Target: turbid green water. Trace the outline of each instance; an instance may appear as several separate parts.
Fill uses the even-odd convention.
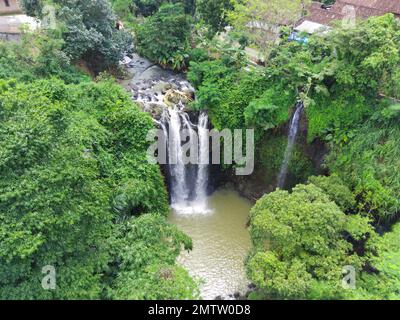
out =
[[[189,252],[183,252],[178,258],[178,263],[185,267],[193,277],[200,278],[204,281],[201,287],[201,294],[203,299],[213,299],[218,296],[228,299],[236,292],[245,293],[248,283],[245,272],[244,261],[250,249],[250,238],[246,226],[251,203],[233,191],[224,189],[216,192],[208,199],[210,213],[200,213],[184,214],[172,211],[169,217],[170,222],[175,224],[193,239],[193,250]]]

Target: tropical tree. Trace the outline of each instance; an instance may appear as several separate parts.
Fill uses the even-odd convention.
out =
[[[116,29],[116,18],[113,12],[110,2],[107,0],[89,1],[67,0],[38,1],[24,0],[23,6],[28,14],[44,19],[50,19],[47,30],[51,36],[57,38],[61,37],[64,41],[63,50],[68,57],[73,61],[84,60],[89,64],[96,73],[111,66],[117,66],[119,62],[130,48],[131,44],[131,37],[125,31]]]
[[[197,0],[196,12],[200,19],[202,19],[206,24],[210,26],[210,36],[218,32],[223,30],[228,24],[227,15],[229,11],[233,10],[233,8],[231,0]]]
[[[183,299],[181,300],[199,298],[199,293],[197,283],[191,279],[187,271],[179,266],[175,265],[175,260],[184,245],[186,250],[192,249],[192,243],[190,238],[181,232],[174,226],[167,223],[164,217],[156,214],[146,214],[129,221],[118,229],[116,236],[116,259],[120,260],[120,267],[117,271],[117,276],[111,286],[110,294],[112,298],[121,299],[138,300]]]
[[[357,290],[351,292],[349,298],[353,299],[396,300],[400,300],[400,247],[399,243],[400,231],[400,224],[395,224],[392,230],[381,237],[376,237],[370,240],[367,245],[371,249],[377,254],[371,258],[371,264],[374,269],[374,273],[365,273],[360,277]]]
[[[162,5],[157,13],[150,17],[138,28],[136,36],[137,38],[137,48],[140,53],[150,59],[164,66],[170,66],[175,69],[180,69],[185,67],[188,55],[190,32],[190,23],[189,18],[184,11],[184,6],[180,3],[175,4],[166,4]]]
[[[197,286],[185,271],[174,264],[182,245],[190,250],[191,240],[166,222],[165,215],[168,211],[167,194],[159,168],[146,162],[147,141],[146,137],[153,124],[150,117],[138,109],[124,90],[110,80],[67,85],[53,77],[51,80],[38,80],[25,83],[14,80],[1,80],[0,87],[0,244],[0,299],[86,299],[115,298],[114,285],[118,293],[118,298],[145,297],[156,297],[160,299],[173,299],[196,296]],[[56,288],[46,291],[41,284],[49,267],[54,268]],[[132,281],[122,289],[117,279],[123,278]],[[163,291],[153,284],[162,280]]]
[[[247,269],[249,277],[261,290],[266,296],[285,298],[341,298],[345,293],[341,286],[342,270],[343,266],[352,265],[359,273],[363,264],[362,258],[352,252],[352,244],[343,238],[343,234],[346,230],[356,239],[363,239],[366,232],[373,232],[368,219],[362,219],[355,224],[352,216],[346,216],[334,202],[319,188],[312,184],[296,186],[291,193],[279,190],[266,195],[258,201],[251,211],[250,231],[254,249],[247,263]]]

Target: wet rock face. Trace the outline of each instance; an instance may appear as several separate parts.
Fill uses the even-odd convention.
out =
[[[125,57],[122,63],[125,67],[127,76],[127,80],[120,82],[132,96],[132,99],[145,111],[150,113],[155,120],[160,120],[162,114],[164,109],[176,105],[180,105],[183,109],[194,97],[194,89],[182,74],[178,74],[162,68],[146,59],[134,54],[129,57]]]
[[[193,100],[193,96],[192,92],[188,91],[182,91],[171,89],[165,92],[163,102],[169,106],[174,105],[181,103],[184,105],[186,105]]]

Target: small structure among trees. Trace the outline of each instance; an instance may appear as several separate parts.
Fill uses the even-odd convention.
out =
[[[308,9],[308,14],[299,21],[297,25],[298,26],[307,21],[320,24],[325,26],[329,26],[340,20],[345,20],[350,18],[359,19],[366,19],[375,16],[380,16],[389,13],[393,13],[396,17],[400,17],[400,2],[397,0],[338,0],[332,5],[324,5],[319,2],[313,2]]]

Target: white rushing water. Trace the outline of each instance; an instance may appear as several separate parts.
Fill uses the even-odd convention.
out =
[[[304,106],[302,102],[298,102],[296,105],[296,109],[291,121],[288,136],[288,141],[280,171],[278,179],[277,187],[281,189],[285,187],[286,178],[288,173],[288,167],[291,159],[297,136],[302,111]]]
[[[183,161],[183,153],[181,143],[181,116],[177,106],[173,108],[167,108],[165,114],[169,116],[161,118],[163,123],[168,126],[167,138],[168,144],[167,146],[168,150],[168,159],[171,181],[171,199],[172,203],[184,203],[188,198],[188,192],[189,192],[187,184],[185,165]]]
[[[196,202],[203,205],[205,208],[207,205],[207,190],[209,174],[209,169],[208,165],[209,161],[209,146],[208,123],[208,117],[206,113],[201,113],[199,117],[198,129],[199,145],[199,160],[197,176],[196,185]]]
[[[174,210],[182,214],[198,214],[210,212],[207,202],[207,191],[209,180],[209,158],[208,117],[206,113],[200,113],[197,125],[193,125],[190,121],[188,114],[176,108],[167,108],[168,115],[161,120],[168,129],[168,158],[170,178],[171,205]],[[184,163],[183,158],[188,151],[198,153],[194,156],[190,154],[197,162],[194,167]],[[188,135],[190,141],[185,141]]]

